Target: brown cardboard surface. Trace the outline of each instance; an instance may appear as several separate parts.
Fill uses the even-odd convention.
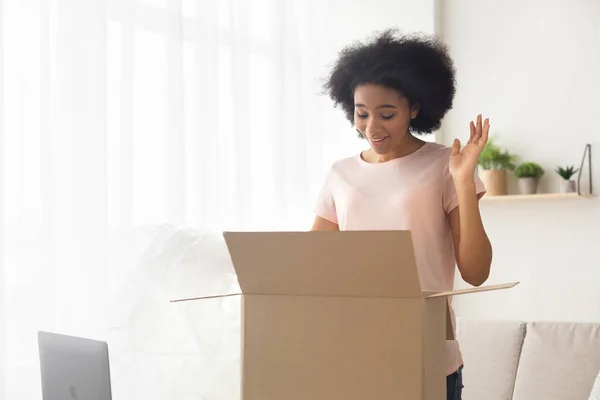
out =
[[[244,346],[242,370],[244,400],[284,399],[289,400],[353,400],[376,399],[380,400],[419,399],[424,385],[422,352],[431,342],[423,343],[423,299],[318,297],[308,296],[277,296],[249,295],[244,297]]]
[[[444,399],[446,396],[446,366],[445,362],[440,362],[440,354],[444,358],[446,353],[447,327],[447,320],[445,316],[448,305],[447,298],[436,298],[422,302],[425,308],[423,311],[424,319],[424,346],[423,350],[424,372],[425,376],[424,378],[423,399]],[[452,340],[454,335],[451,328],[452,336],[449,340]]]
[[[224,236],[243,294],[327,295],[334,296],[401,297],[422,298],[418,273],[414,267],[415,262],[410,233],[403,231],[347,231],[338,232],[225,232]]]
[[[428,298],[445,297],[466,294],[482,292],[487,292],[491,291],[507,289],[512,288],[519,284],[519,282],[512,282],[506,283],[493,285],[489,285],[450,291],[441,292],[433,294],[428,294],[424,297]]]
[[[339,400],[390,399],[439,400],[445,398],[445,374],[446,340],[454,337],[448,309],[448,296],[511,288],[514,283],[437,293],[422,292],[419,280],[410,233],[401,231],[346,231],[342,232],[225,232],[224,236],[242,291],[242,400]],[[202,297],[173,301],[202,301]]]

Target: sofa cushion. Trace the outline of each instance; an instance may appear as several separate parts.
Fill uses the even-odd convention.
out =
[[[600,368],[600,324],[535,322],[528,324],[515,384],[514,399],[519,400],[544,399],[569,400],[588,399],[594,381]]]
[[[472,320],[457,318],[457,337],[459,341],[464,362],[463,379],[464,388],[463,395],[463,400],[512,400],[513,388],[526,326],[525,322]]]

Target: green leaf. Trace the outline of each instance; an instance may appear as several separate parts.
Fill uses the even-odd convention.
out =
[[[560,175],[563,179],[568,180],[577,172],[580,170],[575,168],[573,165],[565,167],[564,168],[559,166],[555,171],[556,171],[558,175]]]
[[[514,173],[517,178],[522,178],[529,177],[538,178],[544,175],[545,171],[539,164],[532,162],[526,162],[519,165],[515,168]]]
[[[486,145],[482,151],[481,151],[478,164],[485,170],[507,170],[511,171],[515,169],[516,157],[510,153],[505,149],[500,148],[495,142],[495,138],[488,138]]]

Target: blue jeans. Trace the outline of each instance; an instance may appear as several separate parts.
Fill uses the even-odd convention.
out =
[[[447,377],[447,400],[462,400],[462,391],[463,387],[462,376],[462,371],[463,367],[461,366],[456,372],[448,376]]]

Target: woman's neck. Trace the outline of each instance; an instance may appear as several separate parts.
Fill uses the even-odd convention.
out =
[[[410,134],[407,134],[395,148],[386,154],[378,154],[373,149],[369,149],[363,153],[363,157],[367,162],[374,163],[381,163],[390,161],[394,159],[404,157],[420,149],[426,142],[417,138]]]

